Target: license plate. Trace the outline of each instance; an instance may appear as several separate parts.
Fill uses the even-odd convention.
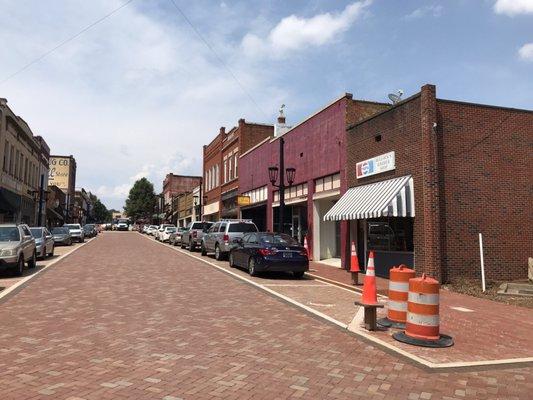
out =
[[[284,252],[283,255],[284,258],[292,258],[292,252]]]

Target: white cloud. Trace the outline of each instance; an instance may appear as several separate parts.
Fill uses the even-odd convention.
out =
[[[533,61],[533,41],[532,43],[528,43],[524,45],[519,49],[518,53],[520,58],[527,61]]]
[[[243,39],[241,44],[246,54],[253,56],[268,54],[275,57],[281,57],[286,55],[293,51],[298,51],[303,50],[311,46],[320,46],[333,41],[343,32],[349,29],[357,19],[361,16],[363,12],[372,2],[371,0],[366,0],[349,4],[342,12],[332,14],[328,12],[316,15],[310,18],[304,18],[293,15],[284,18],[264,37],[251,33],[246,34]]]
[[[172,11],[161,18],[161,10],[155,9],[157,2],[148,2],[149,6],[134,2],[0,87],[0,97],[6,97],[13,110],[27,121],[35,133],[43,136],[55,154],[74,154],[78,164],[77,185],[97,193],[108,207],[121,208],[133,181],[146,175],[159,191],[166,172],[201,175],[202,145],[210,142],[221,125],[236,124],[240,117],[265,123],[274,120],[277,107],[287,91],[267,81],[270,75],[256,72],[255,67],[241,63],[232,66],[233,72],[251,93],[261,93],[255,99],[272,117],[264,116],[185,23],[181,17]],[[10,55],[0,62],[0,80],[63,40],[118,6],[123,0],[28,2],[32,6],[20,7],[23,0],[16,2],[0,0],[0,40],[4,43],[3,52]],[[219,43],[212,43],[226,57],[234,51],[218,34]]]
[[[509,16],[513,16],[521,14],[533,14],[533,0],[497,0],[494,6],[494,11],[498,14],[505,14]]]
[[[426,16],[439,17],[442,15],[443,7],[440,5],[428,5],[430,6],[426,6],[415,9],[414,11],[409,14],[405,16],[405,19],[416,19],[421,18]]]

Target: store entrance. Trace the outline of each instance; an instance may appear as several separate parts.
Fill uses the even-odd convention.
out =
[[[374,252],[374,257],[376,275],[385,278],[389,278],[389,271],[392,267],[404,264],[410,267],[414,267],[413,224],[415,218],[405,217],[378,218],[365,220],[358,220],[357,238],[359,259],[360,265],[367,265],[368,256],[371,250]],[[361,255],[365,255],[365,259],[361,260]]]
[[[301,205],[286,205],[284,215],[284,226],[282,232],[290,235],[294,238],[302,245],[307,234],[308,229],[307,212],[307,206],[305,202]],[[275,207],[273,211],[273,224],[275,232],[280,232],[279,227],[279,207]]]

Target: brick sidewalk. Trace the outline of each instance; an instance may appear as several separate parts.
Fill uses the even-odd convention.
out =
[[[434,363],[484,361],[502,359],[511,359],[527,357],[533,357],[533,314],[530,309],[487,300],[443,290],[440,291],[440,306],[441,332],[452,336],[455,340],[455,346],[447,350],[422,348],[402,344],[394,340],[391,336],[393,330],[373,333],[376,337]],[[313,262],[310,267],[313,275],[323,277],[347,285],[351,286],[351,274],[344,270]],[[388,285],[388,280],[377,277],[378,293],[387,295]],[[386,317],[386,310],[381,310],[381,316]],[[363,274],[358,281],[363,282]]]
[[[0,303],[0,386],[3,399],[211,399],[284,399],[288,398],[331,399],[377,398],[396,399],[527,399],[533,389],[532,368],[511,368],[473,372],[430,373],[383,351],[270,296],[188,257],[149,241],[133,233],[105,233],[30,282],[23,290]]]

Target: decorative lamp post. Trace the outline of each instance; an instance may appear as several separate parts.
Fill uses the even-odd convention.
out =
[[[291,187],[295,180],[296,169],[291,167],[285,169],[284,162],[284,137],[279,138],[280,144],[280,148],[279,152],[280,156],[279,163],[279,167],[273,166],[268,168],[269,178],[271,184],[279,189],[279,210],[278,229],[279,233],[284,233],[284,220],[285,198],[285,189]],[[285,178],[288,184],[287,186],[285,183]],[[279,184],[276,184],[279,178]]]

